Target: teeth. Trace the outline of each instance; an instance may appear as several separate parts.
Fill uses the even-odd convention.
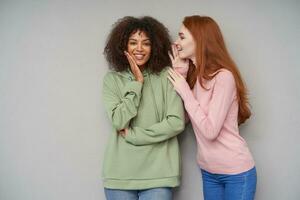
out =
[[[143,59],[144,55],[134,55],[136,59],[140,60]]]

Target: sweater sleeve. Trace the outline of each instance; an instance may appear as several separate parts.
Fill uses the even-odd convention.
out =
[[[117,130],[121,130],[125,128],[128,128],[130,120],[137,115],[137,112],[141,97],[142,83],[135,81],[130,82],[126,84],[120,95],[119,89],[115,82],[113,73],[109,73],[105,75],[103,83],[103,99],[106,110],[114,128]]]
[[[220,71],[216,76],[216,81],[213,89],[213,93],[210,101],[208,105],[207,113],[205,113],[202,106],[195,98],[191,90],[187,84],[180,84],[180,94],[184,102],[185,108],[189,115],[190,119],[199,131],[205,138],[209,140],[213,140],[217,138],[223,125],[230,108],[233,102],[236,92],[235,80],[231,72],[227,71]]]
[[[167,95],[166,103],[167,101],[166,110],[166,114],[164,118],[161,122],[154,124],[147,128],[137,127],[132,127],[128,129],[128,133],[124,137],[127,142],[137,146],[140,145],[147,145],[160,142],[165,141],[177,135],[183,131],[185,126],[184,110],[181,98],[177,94],[174,90],[169,81],[167,80]]]

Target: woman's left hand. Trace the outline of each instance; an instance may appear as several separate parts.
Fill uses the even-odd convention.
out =
[[[176,90],[178,94],[182,96],[183,91],[184,93],[184,88],[188,87],[189,89],[189,86],[184,77],[179,73],[173,69],[171,68],[169,68],[168,73],[169,73],[168,78],[173,85],[175,90]]]

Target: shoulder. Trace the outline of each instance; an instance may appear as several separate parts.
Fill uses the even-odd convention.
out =
[[[103,84],[109,86],[107,87],[111,87],[120,82],[119,80],[122,79],[123,75],[124,77],[123,72],[109,71],[104,75],[103,80]]]
[[[105,82],[109,82],[114,78],[112,77],[116,76],[116,72],[112,71],[108,71],[104,76],[103,81]]]
[[[235,85],[235,79],[231,71],[230,71],[226,69],[221,69],[216,72],[217,73],[215,77],[217,83],[221,83],[226,85],[230,84],[228,85]]]
[[[156,73],[150,73],[152,78],[159,80],[158,79],[164,80],[167,79],[168,73],[168,69],[171,67],[167,66],[163,68],[160,72]]]
[[[167,78],[168,74],[168,70],[172,67],[167,66],[159,73],[159,77],[163,78]]]
[[[115,79],[119,79],[123,77],[125,78],[127,77],[128,79],[129,75],[127,71],[118,72],[116,71],[108,71],[104,76],[103,81],[104,79],[104,83],[106,81],[111,81]]]
[[[214,79],[215,79],[215,86],[214,86],[217,91],[226,91],[232,93],[236,93],[236,84],[234,76],[232,72],[226,69],[219,69],[217,73]]]
[[[151,76],[153,81],[151,82],[153,83],[157,86],[163,87],[164,88],[168,88],[172,86],[171,82],[168,79],[168,70],[172,67],[166,66],[163,70],[156,74]]]

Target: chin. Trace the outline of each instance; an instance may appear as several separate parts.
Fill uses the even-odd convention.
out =
[[[182,55],[182,51],[181,53],[180,51],[178,55],[180,59],[186,59],[186,57],[183,53]]]
[[[135,63],[139,66],[143,66],[146,62],[137,62]]]
[[[136,63],[138,66],[139,67],[145,64],[143,63]]]
[[[187,59],[187,57],[183,55],[179,55],[179,58],[182,59]]]

